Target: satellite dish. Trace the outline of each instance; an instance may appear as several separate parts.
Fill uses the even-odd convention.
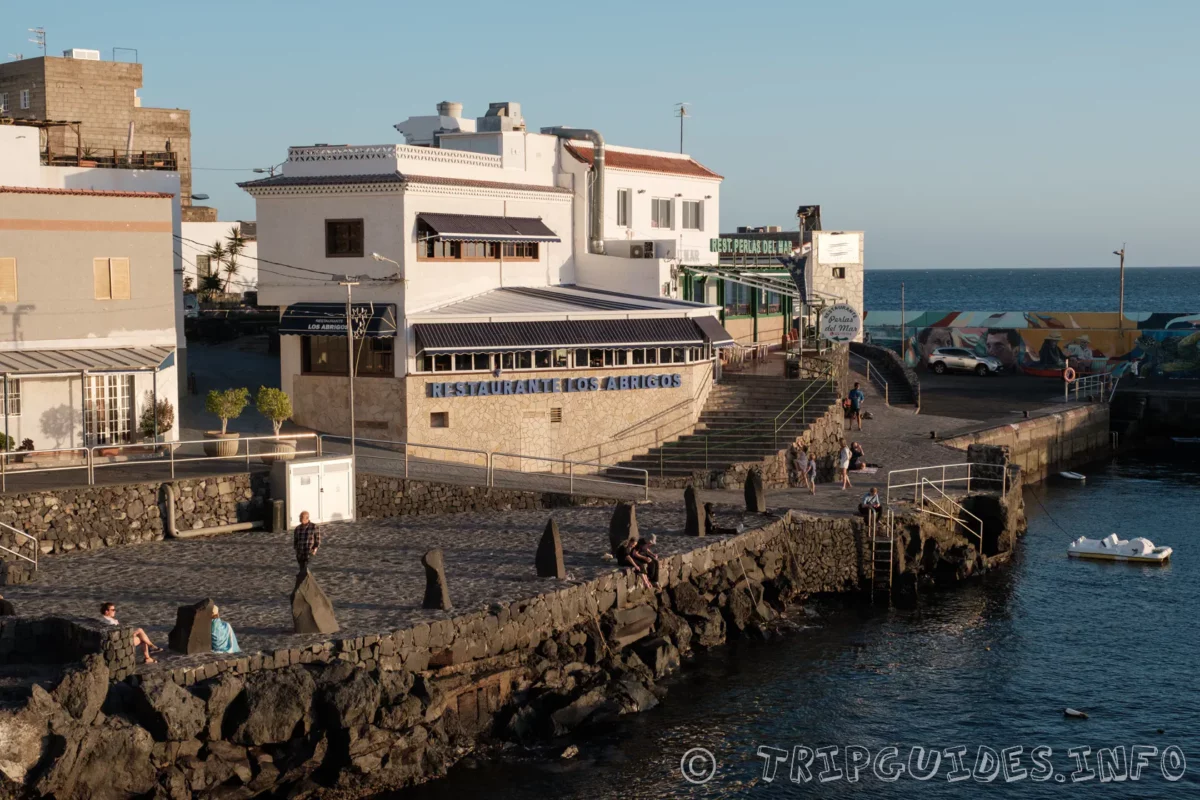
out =
[[[209,195],[205,194],[192,194],[191,199],[199,201],[204,201],[209,199]]]

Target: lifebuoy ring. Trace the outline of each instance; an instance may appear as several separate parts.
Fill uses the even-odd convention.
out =
[[[1067,367],[1063,374],[1064,380],[1068,383],[1074,382],[1076,378],[1076,373],[1073,368]]]

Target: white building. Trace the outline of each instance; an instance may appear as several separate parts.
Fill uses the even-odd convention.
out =
[[[201,288],[201,279],[206,275],[215,274],[222,279],[222,292],[239,295],[258,290],[258,253],[254,222],[239,221],[218,221],[213,222],[183,222],[180,243],[180,252],[185,283],[193,292]],[[226,253],[235,234],[243,240],[243,249],[238,257],[232,258]],[[219,257],[213,254],[215,245],[219,245],[226,255]],[[231,274],[229,268],[231,263],[236,267]]]
[[[17,443],[30,438],[38,450],[127,443],[140,440],[139,419],[155,398],[168,401],[175,411],[175,423],[158,435],[177,439],[179,381],[186,372],[182,319],[181,277],[175,237],[180,231],[179,174],[165,171],[42,166],[38,126],[0,125],[0,308],[10,323],[0,327],[0,379],[9,387],[3,414],[8,435]]]
[[[436,116],[414,117],[396,126],[411,143],[400,145],[291,147],[281,175],[241,185],[256,198],[259,255],[273,265],[259,274],[259,303],[282,306],[281,383],[293,396],[297,423],[333,433],[347,433],[345,296],[334,276],[355,276],[355,312],[369,322],[355,362],[356,415],[358,435],[566,458],[600,443],[626,441],[628,450],[645,449],[672,435],[672,426],[652,425],[652,419],[696,419],[711,382],[713,348],[727,340],[711,306],[679,300],[677,277],[681,259],[709,259],[708,241],[719,229],[719,176],[685,155],[609,146],[596,131],[557,129],[529,133],[516,103],[496,103],[478,120],[463,119],[458,104],[444,103]]]

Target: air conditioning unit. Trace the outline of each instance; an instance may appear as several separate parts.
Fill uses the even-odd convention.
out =
[[[63,51],[63,57],[66,58],[80,60],[90,60],[97,61],[101,60],[101,55],[99,50],[77,48],[74,48]]]
[[[653,241],[643,243],[643,257],[647,259],[651,259],[655,258],[655,245]]]
[[[643,244],[632,243],[630,246],[630,258],[635,259],[640,259],[644,257],[643,248]]]

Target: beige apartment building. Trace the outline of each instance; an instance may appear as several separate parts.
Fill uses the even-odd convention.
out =
[[[71,50],[73,54],[90,54],[96,57],[39,57],[0,63],[0,117],[71,123],[44,128],[40,145],[48,165],[98,167],[131,166],[179,172],[183,218],[188,221],[208,221],[217,219],[215,209],[191,206],[192,185],[190,112],[184,109],[143,107],[138,93],[143,85],[143,64],[100,60],[100,52]]]
[[[0,377],[4,430],[17,446],[29,438],[38,450],[130,443],[143,439],[138,423],[142,410],[165,398],[178,411],[176,352],[176,309],[173,240],[173,195],[168,193],[10,187],[0,186]],[[164,438],[177,438],[177,424],[157,433]]]

